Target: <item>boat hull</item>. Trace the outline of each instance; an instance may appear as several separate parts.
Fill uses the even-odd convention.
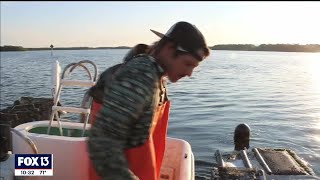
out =
[[[64,136],[60,136],[59,128],[57,121],[53,121],[50,135],[46,134],[46,131],[50,121],[44,120],[46,121],[39,121],[22,124],[14,128],[33,141],[37,149],[39,154],[53,154],[53,172],[54,176],[42,177],[40,179],[61,180],[68,179],[89,180],[89,170],[90,166],[86,143],[87,137],[80,137],[83,127],[83,123],[69,122],[62,122],[63,132]],[[185,180],[190,180],[194,179],[194,159],[190,144],[183,140],[168,137],[166,147],[165,154],[162,167],[161,168],[160,179]],[[12,133],[12,142],[13,154],[32,154],[34,153],[32,149],[21,137],[14,133]],[[88,124],[86,128],[87,131],[92,127]],[[36,179],[40,177],[32,177],[32,179]]]

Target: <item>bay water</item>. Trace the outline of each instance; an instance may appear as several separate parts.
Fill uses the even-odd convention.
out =
[[[223,152],[232,151],[234,147],[233,142],[233,133],[236,126],[241,123],[247,123],[251,129],[250,147],[287,148],[293,150],[301,157],[310,164],[317,176],[320,176],[320,53],[314,53],[238,51],[211,51],[211,56],[200,64],[194,71],[192,77],[187,77],[175,83],[168,82],[168,90],[171,106],[168,136],[183,139],[189,142],[195,156],[196,179],[209,179],[211,169],[215,162],[214,154],[217,149]],[[91,60],[97,65],[100,73],[112,65],[121,62],[128,49],[103,49],[101,50],[53,50],[53,57],[49,51],[1,52],[1,93],[0,110],[10,106],[22,96],[41,97],[51,97],[52,71],[52,65],[57,60],[63,69],[67,64],[84,60]],[[84,90],[80,88],[75,88],[65,92],[61,97],[63,104],[78,104],[83,96]]]

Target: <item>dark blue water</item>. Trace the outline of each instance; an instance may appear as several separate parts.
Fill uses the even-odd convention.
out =
[[[168,132],[169,136],[186,140],[191,144],[196,160],[196,179],[210,179],[210,170],[214,162],[213,153],[218,149],[224,152],[233,150],[233,130],[240,123],[247,123],[252,129],[251,147],[266,147],[289,148],[293,150],[306,161],[308,162],[318,176],[320,176],[320,53],[255,52],[235,51],[211,51],[211,57],[204,61],[194,72],[192,78],[187,78],[175,83],[168,83],[169,97],[172,102]],[[52,58],[49,51],[9,52],[1,52],[1,105],[0,109],[4,109],[22,96],[43,97],[51,97],[51,68],[54,61],[58,60],[63,68],[70,63],[86,59],[94,61],[101,72],[109,66],[119,62],[128,50],[72,50],[64,51],[54,51]],[[71,91],[67,91],[62,95],[63,103],[78,103],[82,97],[84,89],[72,89]]]

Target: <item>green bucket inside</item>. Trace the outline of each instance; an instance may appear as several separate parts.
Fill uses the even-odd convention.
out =
[[[82,129],[64,128],[62,128],[63,134],[63,136],[70,137],[84,137],[88,137],[89,131],[87,130],[85,131],[84,136],[82,136]],[[27,132],[33,133],[40,134],[47,134],[48,127],[35,127],[31,129]],[[51,127],[49,136],[50,135],[52,135],[61,136],[60,131],[58,127]]]

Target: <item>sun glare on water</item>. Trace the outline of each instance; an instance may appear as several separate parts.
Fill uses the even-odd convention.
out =
[[[309,66],[309,70],[311,77],[312,86],[316,92],[318,92],[320,95],[320,53],[316,53],[311,56]]]
[[[314,54],[310,54],[310,55],[307,59],[309,63],[308,66],[308,70],[310,75],[311,87],[311,91],[313,91],[317,99],[314,99],[313,104],[314,107],[320,107],[320,53],[316,53]],[[313,113],[315,113],[316,122],[315,127],[318,131],[319,133],[320,129],[320,108],[315,108],[319,110]],[[319,145],[320,143],[320,138],[318,134],[315,134],[313,137],[316,142],[318,142]]]

